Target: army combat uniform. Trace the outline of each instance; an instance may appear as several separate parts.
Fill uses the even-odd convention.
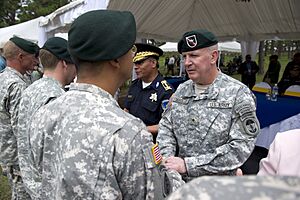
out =
[[[42,155],[36,160],[36,164],[33,164],[32,154],[30,154],[31,144],[30,142],[31,138],[31,132],[27,132],[28,126],[34,113],[41,107],[58,97],[64,94],[63,85],[61,84],[72,79],[74,74],[68,72],[72,72],[72,69],[75,69],[67,48],[67,40],[59,37],[51,37],[44,44],[41,51],[41,61],[44,66],[45,74],[43,78],[36,81],[27,88],[25,90],[22,94],[19,109],[18,132],[17,136],[18,144],[18,149],[19,163],[24,183],[28,192],[32,198],[36,199],[40,198],[38,195],[40,190],[43,159]],[[62,67],[67,70],[65,74],[61,72]],[[44,144],[37,144],[42,148]],[[65,66],[64,63],[69,63],[69,66]]]
[[[210,177],[201,177],[194,180],[188,183],[170,195],[168,199],[173,200],[180,200],[184,199],[193,200],[203,200],[201,199],[218,200],[220,199],[225,200],[256,200],[261,199],[292,200],[296,200],[300,198],[300,177],[276,176],[264,176],[260,177],[256,176],[246,176],[224,177],[218,177],[212,176]]]
[[[236,169],[242,165],[250,155],[254,147],[254,141],[259,131],[259,123],[256,117],[255,111],[256,109],[255,98],[251,91],[240,82],[220,72],[215,80],[203,93],[199,94],[195,93],[194,83],[190,80],[180,85],[173,97],[172,106],[166,110],[159,125],[158,141],[163,157],[176,156],[184,159],[187,170],[187,174],[184,175],[186,180],[205,175],[231,175],[235,174]]]
[[[16,134],[17,130],[18,108],[21,96],[22,91],[27,87],[27,82],[23,75],[11,67],[7,66],[0,74],[0,78],[1,82],[0,87],[0,139],[0,164],[4,172],[8,177],[11,183],[13,196],[12,199],[20,199],[21,197],[25,199],[29,198],[25,191],[20,175],[20,171],[18,163],[17,142]]]
[[[31,158],[31,155],[29,155],[30,141],[31,137],[29,132],[26,131],[27,125],[30,121],[34,113],[42,106],[46,104],[64,93],[62,86],[55,78],[45,77],[36,81],[27,88],[25,90],[22,94],[19,109],[18,132],[17,136],[18,144],[18,149],[19,163],[22,175],[23,180],[27,190],[31,197],[36,197],[39,190],[39,186],[41,182],[41,177],[40,177],[42,169],[41,168],[42,157],[39,157],[40,160],[36,161],[36,165],[33,165]]]
[[[94,85],[76,83],[70,85],[70,91],[61,96],[43,107],[34,115],[29,131],[33,134],[31,140],[35,165],[39,161],[39,157],[43,155],[42,199],[156,199],[158,185],[154,184],[158,176],[158,169],[157,162],[159,158],[155,159],[152,152],[155,147],[152,142],[152,137],[140,120],[120,109],[117,102],[110,94]]]

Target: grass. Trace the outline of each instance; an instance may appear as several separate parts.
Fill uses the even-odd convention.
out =
[[[10,188],[6,177],[2,176],[2,171],[0,166],[0,200],[7,200],[11,199],[10,194]],[[179,54],[173,53],[175,52],[171,53],[167,52],[169,53],[165,53],[165,55],[161,57],[159,61],[160,65],[160,69],[159,67],[160,72],[164,75],[166,75],[167,71],[167,70],[164,65],[165,56],[177,55]],[[283,54],[279,59],[279,60],[281,64],[281,69],[279,77],[279,81],[281,77],[285,68],[285,67],[290,60],[290,58],[288,58],[287,54]],[[127,81],[121,88],[121,93],[120,98],[124,98],[127,93],[128,86],[130,85],[130,81]],[[262,71],[266,72],[268,67],[269,62],[269,55],[265,57],[264,62],[264,70]],[[233,57],[237,54],[227,54],[225,57],[225,66],[228,61],[233,59]],[[262,81],[263,77],[264,77],[264,73],[262,74],[257,74],[257,83]],[[238,80],[240,80],[240,76],[239,74],[235,74],[231,76]],[[177,72],[178,75],[178,69],[176,72]],[[257,59],[256,62],[258,63]]]
[[[8,181],[6,177],[2,175],[2,170],[0,166],[0,200],[10,200],[11,198],[11,194],[10,187],[8,183]]]

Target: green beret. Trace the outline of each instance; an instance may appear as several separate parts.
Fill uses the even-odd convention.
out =
[[[136,25],[134,17],[131,12],[125,11],[98,10],[94,10],[81,15],[73,22],[68,33],[68,46],[71,56],[81,60],[88,61],[99,61],[112,60],[120,57],[129,51],[132,47],[135,41],[136,37]]]
[[[49,51],[59,59],[62,60],[64,60],[70,63],[74,63],[73,62],[70,55],[68,51],[68,44],[67,40],[64,39],[59,37],[53,37],[48,39],[42,48]]]
[[[149,57],[153,57],[157,59],[161,56],[163,55],[163,51],[159,48],[155,46],[149,44],[137,43],[135,45],[137,48],[137,53],[136,51],[135,55],[133,59],[133,62],[136,62],[144,60]]]
[[[38,45],[32,42],[16,36],[13,37],[9,39],[9,40],[19,47],[20,48],[26,52],[30,54],[38,54],[39,50],[39,49]]]
[[[178,43],[178,51],[179,53],[191,51],[195,50],[212,46],[218,43],[218,41],[214,34],[206,30],[196,30],[188,32],[187,32],[183,35],[181,39]]]

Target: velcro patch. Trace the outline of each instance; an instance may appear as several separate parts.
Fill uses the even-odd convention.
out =
[[[259,126],[256,118],[255,117],[253,118],[247,118],[244,122],[243,120],[243,125],[247,133],[247,134],[252,135],[254,136],[258,134],[259,129],[258,125]]]
[[[233,107],[233,103],[232,102],[228,102],[224,101],[222,103],[222,101],[220,102],[208,102],[207,107],[216,108],[231,108]]]
[[[169,100],[167,99],[165,100],[163,100],[161,104],[163,110],[166,110],[167,106],[168,106]]]
[[[241,116],[242,116],[246,114],[246,113],[250,113],[254,112],[254,110],[251,105],[247,104],[242,104],[238,106],[237,105],[236,112]]]
[[[151,149],[155,164],[160,164],[162,160],[162,156],[161,156],[159,148],[157,143],[153,145],[152,149]]]
[[[189,100],[190,99],[183,99],[179,97],[173,96],[172,101],[180,104],[188,104]]]

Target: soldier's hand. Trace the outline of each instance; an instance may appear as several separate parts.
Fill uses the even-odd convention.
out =
[[[185,162],[182,158],[178,157],[170,156],[172,157],[167,158],[164,162],[164,164],[167,169],[171,169],[175,170],[180,173],[182,173],[180,174],[186,173],[186,169]]]

